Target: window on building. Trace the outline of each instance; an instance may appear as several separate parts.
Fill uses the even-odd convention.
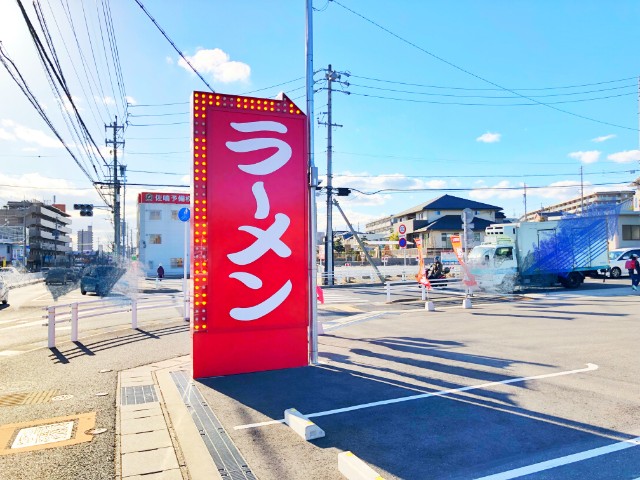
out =
[[[481,240],[481,236],[480,232],[474,232],[473,235],[473,241],[476,243],[480,243]]]
[[[179,220],[178,213],[180,211],[176,210],[172,210],[171,213],[171,220]]]
[[[161,210],[150,210],[149,213],[149,220],[161,220]]]
[[[170,260],[170,264],[171,268],[183,268],[183,258],[181,257],[177,257],[179,258],[171,258]]]
[[[640,240],[640,225],[622,225],[622,240]]]
[[[436,211],[436,215],[441,215],[441,211]]]
[[[149,237],[149,244],[162,244],[162,238],[161,234],[150,234]]]

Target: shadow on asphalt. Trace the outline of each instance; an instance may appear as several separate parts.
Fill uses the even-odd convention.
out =
[[[57,284],[53,285],[49,285],[45,284],[47,289],[51,295],[53,299],[57,301],[61,297],[69,293],[74,290],[79,288],[79,281],[72,283],[68,283],[61,285]]]
[[[615,441],[631,439],[632,435],[520,407],[511,397],[516,394],[480,388],[468,393],[452,392],[445,397],[436,395],[398,403],[385,401],[411,396],[464,388],[478,382],[508,381],[519,378],[505,373],[494,373],[473,369],[473,364],[505,368],[521,362],[502,358],[459,354],[451,359],[467,363],[468,367],[444,365],[420,356],[447,357],[451,352],[438,351],[459,343],[407,337],[375,338],[377,344],[403,351],[397,355],[376,353],[366,349],[347,349],[348,354],[322,352],[321,356],[343,365],[323,365],[197,380],[199,390],[210,405],[215,405],[234,417],[226,415],[222,419],[228,432],[234,432],[233,427],[258,421],[255,411],[271,419],[281,419],[285,409],[294,408],[307,415],[326,432],[326,437],[314,440],[312,445],[321,449],[351,450],[363,460],[399,478],[425,478],[425,465],[429,465],[429,478],[467,478],[500,473],[508,463],[515,468],[533,463],[536,458],[546,459],[608,445]],[[249,430],[257,458],[277,455],[282,469],[299,463],[298,454],[265,440],[271,437],[260,428],[278,428],[267,426]],[[471,380],[460,383],[442,380],[435,370]],[[529,382],[519,381],[510,384],[508,391],[530,389]],[[365,407],[339,412],[332,411],[356,406]],[[406,356],[408,352],[420,355],[409,360]],[[410,380],[429,384],[434,387],[418,385]],[[385,403],[366,407],[371,402]],[[419,368],[406,369],[406,365]]]
[[[125,345],[147,340],[157,340],[164,336],[177,334],[189,331],[189,325],[185,323],[184,325],[179,325],[150,330],[135,329],[135,333],[131,333],[114,338],[89,343],[77,342],[72,342],[72,346],[62,350],[58,348],[51,348],[49,357],[52,362],[58,364],[68,364],[72,359],[85,356],[94,356],[96,353]]]

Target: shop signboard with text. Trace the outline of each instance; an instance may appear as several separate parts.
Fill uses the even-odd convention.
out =
[[[193,92],[193,143],[192,246],[191,267],[193,282],[192,324],[193,340],[193,378],[304,366],[308,364],[309,288],[309,224],[306,131],[306,117],[285,95],[276,100],[199,92]]]

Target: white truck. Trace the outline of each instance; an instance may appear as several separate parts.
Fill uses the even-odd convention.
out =
[[[586,275],[597,275],[599,269],[608,269],[608,229],[606,216],[584,216],[537,222],[523,222],[511,224],[494,224],[486,228],[485,242],[473,248],[468,257],[468,262],[471,273],[482,290],[510,292],[522,287],[555,285],[559,283],[567,288],[577,288],[582,284]]]

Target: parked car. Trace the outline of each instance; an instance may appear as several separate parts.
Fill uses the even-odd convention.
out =
[[[609,267],[610,265],[609,276],[612,278],[619,278],[622,276],[628,276],[628,271],[625,267],[626,260],[630,259],[633,254],[640,256],[640,247],[633,247],[629,248],[621,248],[609,251]]]
[[[8,302],[8,295],[9,289],[6,283],[0,277],[0,300],[3,304],[7,304]]]
[[[89,269],[89,271],[82,276],[80,286],[81,294],[85,296],[87,292],[93,292],[100,296],[104,296],[109,293],[109,292],[125,271],[124,269],[113,266],[105,265],[94,266]]]
[[[71,281],[71,274],[69,270],[70,269],[57,267],[51,269],[46,273],[45,280],[45,284],[48,285],[56,284],[65,285]]]

